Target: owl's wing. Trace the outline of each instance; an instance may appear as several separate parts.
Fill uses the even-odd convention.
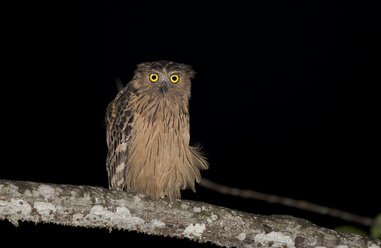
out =
[[[128,107],[129,94],[128,87],[119,92],[116,98],[108,106],[106,112],[106,135],[108,150],[106,162],[106,166],[108,174],[108,178],[109,188],[121,190],[125,190],[125,176],[126,162],[130,138],[131,138],[132,123],[133,117]]]

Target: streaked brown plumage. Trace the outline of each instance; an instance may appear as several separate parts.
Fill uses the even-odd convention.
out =
[[[171,200],[180,198],[180,190],[187,188],[195,189],[195,182],[201,181],[200,170],[208,168],[208,164],[198,148],[190,146],[188,102],[190,98],[191,80],[195,74],[191,67],[183,64],[166,61],[155,61],[157,62],[143,63],[138,65],[133,78],[118,94],[114,100],[108,105],[106,116],[108,153],[106,163],[110,188],[145,194],[151,198],[158,199],[166,196]]]

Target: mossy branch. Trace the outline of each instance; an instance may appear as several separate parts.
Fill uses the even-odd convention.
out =
[[[346,234],[317,226],[305,220],[288,216],[275,215],[271,216],[261,216],[229,209],[200,202],[181,200],[169,202],[163,200],[153,201],[144,197],[113,190],[97,187],[47,184],[21,181],[0,180],[0,220],[8,220],[17,226],[20,221],[27,221],[37,223],[53,223],[76,227],[76,226],[96,228],[102,228],[143,232],[148,234],[190,239],[200,242],[209,242],[222,246],[233,247],[257,247],[308,248],[315,247],[380,248],[381,240],[375,240],[365,237],[352,234]]]

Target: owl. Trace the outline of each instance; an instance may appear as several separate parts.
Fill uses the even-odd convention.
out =
[[[108,150],[106,163],[110,188],[130,192],[143,194],[153,199],[167,198],[172,201],[181,197],[180,190],[189,188],[195,191],[195,182],[201,182],[200,170],[207,169],[208,165],[205,157],[200,150],[200,146],[190,146],[189,102],[191,95],[191,80],[195,74],[191,67],[184,64],[167,61],[157,61],[138,64],[131,81],[122,89],[108,106],[106,112],[106,134]]]

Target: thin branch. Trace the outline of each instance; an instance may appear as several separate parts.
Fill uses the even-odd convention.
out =
[[[297,200],[286,197],[277,196],[277,195],[268,194],[251,190],[246,190],[227,186],[216,183],[206,179],[202,179],[201,185],[206,188],[213,190],[222,194],[226,194],[246,198],[264,201],[271,203],[275,203],[316,213],[342,219],[346,221],[357,223],[361,224],[365,226],[370,226],[373,224],[374,220],[371,218],[357,215],[337,209],[324,206],[312,203],[307,201],[301,200]]]
[[[86,227],[136,231],[153,235],[157,235],[191,239],[200,242],[210,242],[221,246],[234,247],[310,248],[315,247],[380,248],[381,240],[376,240],[352,234],[347,234],[319,227],[305,220],[288,216],[262,216],[233,210],[205,203],[182,200],[168,202],[163,200],[153,201],[144,197],[113,190],[98,187],[45,184],[32,182],[0,180],[0,220],[8,220],[17,225],[21,221],[63,224],[70,226],[79,226]]]

